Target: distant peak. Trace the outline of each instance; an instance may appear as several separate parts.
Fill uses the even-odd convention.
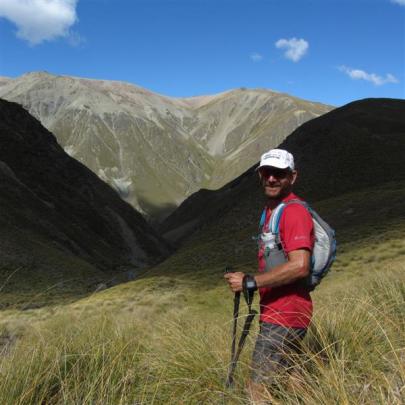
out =
[[[176,100],[189,107],[194,108],[198,108],[211,102],[211,101],[221,99],[221,98],[233,95],[238,95],[242,93],[253,94],[251,93],[270,94],[283,94],[274,90],[262,88],[255,88],[239,87],[241,88],[230,89],[219,93],[208,95],[193,96],[189,97],[175,98]]]

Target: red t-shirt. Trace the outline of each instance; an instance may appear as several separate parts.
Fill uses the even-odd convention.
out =
[[[276,324],[288,327],[305,328],[309,325],[312,314],[312,301],[307,288],[298,281],[294,283],[277,287],[264,287],[259,289],[261,314],[260,319],[262,321]],[[292,204],[285,207],[280,222],[279,230],[281,242],[286,254],[292,251],[300,249],[307,249],[312,251],[314,243],[314,234],[312,217],[306,208],[299,204]],[[259,261],[259,272],[264,272],[265,268],[265,260],[263,254],[263,249],[259,249],[258,259]],[[271,210],[267,208],[264,226],[267,229],[271,214]],[[285,202],[298,198],[295,194],[291,193],[282,201]]]

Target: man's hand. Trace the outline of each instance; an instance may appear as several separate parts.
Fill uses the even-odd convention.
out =
[[[224,276],[228,283],[230,288],[233,292],[238,292],[242,291],[242,282],[245,274],[242,272],[234,272],[232,273],[226,273]]]

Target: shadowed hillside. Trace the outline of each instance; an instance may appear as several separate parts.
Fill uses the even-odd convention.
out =
[[[32,288],[37,284],[39,288],[45,289],[56,282],[66,289],[72,285],[79,290],[86,289],[89,284],[108,278],[125,270],[135,274],[137,270],[158,262],[169,253],[169,248],[134,209],[120,198],[118,194],[88,169],[65,153],[51,133],[17,104],[0,100],[0,271],[3,293],[7,290],[21,292],[25,287]]]
[[[356,101],[302,125],[296,130],[279,146],[291,151],[296,158],[296,164],[303,174],[300,180],[299,189],[312,200],[334,196],[351,191],[362,189],[375,185],[393,181],[405,180],[405,100],[385,99],[367,99]]]
[[[366,99],[351,103],[305,123],[292,133],[280,146],[293,153],[300,174],[296,191],[310,202],[386,183],[405,179],[405,101],[389,99]],[[241,220],[250,219],[253,211],[257,217],[263,200],[253,167],[241,176],[219,190],[215,191],[202,190],[187,199],[161,226],[162,232],[173,241],[179,241],[211,220],[215,220],[236,205],[241,212]]]

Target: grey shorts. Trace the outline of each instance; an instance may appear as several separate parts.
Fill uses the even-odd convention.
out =
[[[289,328],[274,324],[261,322],[260,328],[252,358],[252,369],[251,378],[253,382],[261,383],[272,384],[276,376],[291,367],[291,355],[298,353],[300,349],[301,342],[307,332],[307,328]]]

